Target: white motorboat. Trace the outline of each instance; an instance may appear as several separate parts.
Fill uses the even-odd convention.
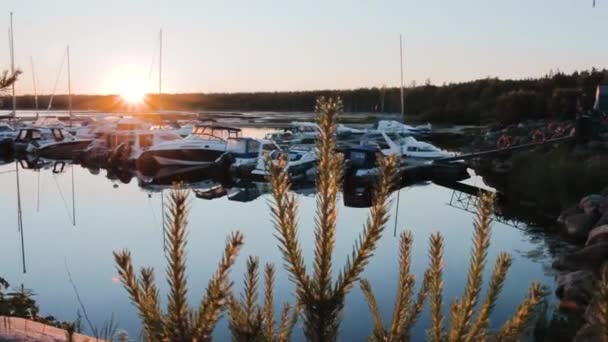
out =
[[[387,133],[398,133],[414,135],[422,135],[431,133],[432,127],[429,122],[425,125],[413,126],[409,125],[393,120],[381,120],[376,123],[374,128],[375,130]]]
[[[212,124],[210,125],[200,125],[194,128],[193,132],[187,138],[161,143],[153,146],[142,154],[137,162],[138,167],[152,167],[156,165],[164,166],[175,165],[182,165],[186,166],[190,165],[209,166],[220,161],[222,156],[227,152],[227,139],[240,137],[241,129],[237,128]]]
[[[15,139],[14,146],[16,152],[21,153],[34,153],[45,158],[58,159],[71,159],[77,157],[92,141],[92,139],[82,139],[76,138],[69,133],[62,127],[29,127],[27,128],[22,128]]]
[[[411,158],[425,160],[430,160],[448,157],[452,156],[452,154],[442,150],[429,143],[416,140],[414,137],[406,134],[396,132],[388,133],[380,131],[365,134],[361,137],[360,144],[362,146],[375,146],[379,148],[384,155],[396,154],[402,158]]]

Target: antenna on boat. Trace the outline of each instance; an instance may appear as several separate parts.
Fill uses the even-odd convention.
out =
[[[15,75],[14,56],[14,39],[13,16],[13,12],[10,12],[10,17],[9,40],[10,47],[11,71],[11,75]],[[15,81],[12,84],[12,116],[16,121],[16,100],[15,85]]]
[[[69,44],[66,49],[67,59],[67,66],[68,86],[68,103],[69,117],[70,127],[72,127],[72,101],[71,84],[71,80],[70,59],[70,49]]]
[[[160,112],[161,106],[162,83],[162,57],[163,37],[163,31],[161,27],[159,34],[159,68],[158,83],[159,81],[158,88],[158,109]]]
[[[19,166],[18,161],[15,161],[15,166],[17,193],[17,218],[18,230],[20,233],[21,242],[22,260],[22,264],[23,272],[25,275],[26,271],[25,254],[24,239],[23,222],[22,213],[21,198],[20,189]]]
[[[37,92],[37,84],[35,74],[33,58],[34,57],[30,56],[30,62],[31,66],[32,74],[33,87],[35,104],[36,116],[36,121],[39,117],[39,106]]]
[[[71,167],[71,172],[72,192],[72,210],[73,226],[76,226],[76,219],[75,200],[75,189],[74,170],[74,165],[72,162]]]
[[[404,89],[403,62],[402,40],[402,36],[400,33],[399,37],[400,55],[400,102],[401,116],[404,121],[405,117],[404,98]]]
[[[404,100],[403,74],[403,61],[402,40],[402,36],[400,33],[399,37],[400,57],[400,91],[401,117],[403,121],[405,121]],[[396,236],[398,221],[399,206],[400,198],[400,193],[401,187],[397,191],[397,196],[395,216],[394,232],[394,236]],[[401,179],[398,180],[401,181]]]

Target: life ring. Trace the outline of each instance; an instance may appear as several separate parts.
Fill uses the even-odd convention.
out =
[[[508,148],[513,145],[513,140],[511,136],[504,134],[498,139],[497,144],[498,149],[504,149]]]
[[[531,138],[533,143],[543,143],[545,140],[545,135],[543,131],[537,129],[537,130],[534,131]]]
[[[565,128],[563,126],[559,125],[553,131],[554,138],[555,137],[562,137],[566,132]]]

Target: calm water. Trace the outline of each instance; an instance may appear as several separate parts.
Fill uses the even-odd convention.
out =
[[[104,170],[97,175],[79,166],[67,166],[63,173],[54,174],[50,169],[20,171],[27,274],[22,272],[20,235],[17,230],[16,186],[15,163],[0,166],[0,211],[3,225],[0,241],[0,276],[5,277],[14,286],[23,285],[34,290],[43,315],[50,314],[62,320],[75,319],[79,306],[67,273],[68,267],[92,322],[100,327],[112,314],[122,329],[127,330],[133,339],[140,335],[140,323],[124,289],[117,281],[112,252],[124,248],[131,249],[136,266],[153,266],[156,270],[161,293],[163,297],[168,291],[163,276],[165,267],[161,223],[161,192],[140,189],[135,178],[126,184],[108,179]],[[211,200],[200,199],[191,195],[188,240],[188,269],[189,297],[192,305],[197,305],[222,252],[225,239],[232,231],[239,230],[245,234],[246,242],[231,276],[240,291],[247,255],[258,255],[263,263],[271,262],[278,266],[276,290],[276,306],[286,301],[294,302],[293,288],[281,266],[281,258],[273,233],[268,204],[268,194],[248,202],[232,201],[226,196]],[[404,228],[414,232],[413,271],[420,280],[427,265],[427,240],[432,231],[440,231],[445,238],[445,302],[449,303],[453,297],[462,294],[471,245],[473,214],[447,205],[453,195],[452,190],[432,184],[424,184],[401,189],[397,236]],[[510,251],[515,259],[492,319],[495,326],[504,321],[523,297],[530,282],[539,281],[553,288],[553,277],[545,272],[551,260],[544,240],[505,224],[494,223],[489,258],[492,263],[500,251]],[[390,318],[396,286],[398,268],[398,238],[393,235],[394,214],[364,275],[372,283],[386,321]],[[334,260],[335,267],[342,267],[362,227],[368,212],[366,208],[347,208],[340,196],[338,227]],[[372,328],[366,304],[357,285],[348,296],[340,340],[365,340]],[[310,262],[313,256],[313,223],[315,207],[314,194],[299,194],[300,239],[306,260]],[[429,321],[426,313],[415,327],[415,340],[423,339]],[[215,332],[218,340],[230,339],[224,319]],[[72,226],[72,172],[74,177],[76,205],[76,225]],[[481,178],[473,177],[466,183],[483,186]],[[486,280],[492,270],[486,269]],[[294,338],[302,339],[299,331]]]

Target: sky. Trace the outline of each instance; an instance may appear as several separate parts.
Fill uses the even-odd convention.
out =
[[[399,34],[403,34],[405,85],[430,79],[433,84],[466,81],[485,77],[514,78],[536,77],[557,69],[568,72],[575,70],[608,67],[608,0],[597,0],[596,8],[591,7],[593,0],[443,0],[439,1],[407,0],[327,0],[323,1],[309,0],[233,0],[219,1],[197,0],[103,0],[1,0],[0,27],[9,29],[9,11],[14,11],[15,64],[24,72],[17,86],[17,94],[34,93],[30,58],[33,58],[38,93],[67,93],[66,67],[59,73],[66,46],[70,46],[72,91],[83,94],[117,94],[136,88],[148,92],[158,92],[158,31],[163,28],[163,92],[232,92],[337,89],[399,85]],[[0,40],[0,70],[10,68],[8,37],[5,33]]]

